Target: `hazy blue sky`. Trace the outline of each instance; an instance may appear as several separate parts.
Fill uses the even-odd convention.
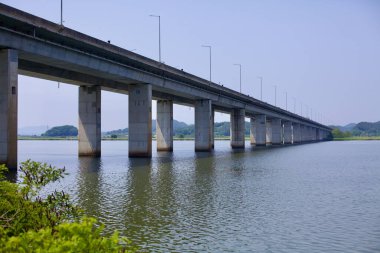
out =
[[[277,104],[285,108],[285,91],[288,91],[288,109],[293,111],[294,96],[297,102],[296,110],[299,114],[302,102],[304,115],[307,106],[325,117],[324,123],[333,124],[343,124],[362,121],[380,121],[380,0],[282,0],[210,1],[194,0],[190,1],[164,0],[116,0],[112,1],[80,0],[64,0],[64,25],[71,28],[103,40],[111,40],[111,43],[154,59],[158,59],[158,20],[149,16],[149,14],[161,15],[162,47],[162,59],[165,63],[208,79],[208,50],[201,47],[202,43],[212,45],[213,59],[213,80],[238,91],[239,85],[239,72],[234,63],[242,64],[243,93],[259,98],[260,82],[257,76],[264,76],[264,86],[263,95],[266,102],[274,103],[274,85],[278,85]],[[19,76],[19,126],[77,124],[78,87],[62,84],[58,90],[56,83],[27,77]],[[126,127],[128,120],[128,97],[103,91],[102,98],[102,131]],[[1,2],[58,23],[60,19],[60,0],[6,0]],[[175,106],[174,118],[189,123],[194,121],[192,108]],[[216,121],[229,120],[228,116],[216,113]],[[152,115],[155,119],[155,101]]]

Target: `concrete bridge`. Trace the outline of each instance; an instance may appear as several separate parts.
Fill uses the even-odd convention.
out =
[[[231,148],[244,148],[245,116],[251,119],[251,144],[257,146],[291,144],[327,140],[331,128],[324,125],[219,85],[172,67],[73,30],[0,3],[0,163],[5,163],[11,168],[17,167],[17,112],[18,74],[73,84],[79,86],[79,155],[90,156],[101,156],[101,91],[106,90],[129,95],[129,157],[152,157],[152,111],[152,99],[157,100],[157,151],[173,151],[173,104],[180,104],[195,107],[195,151],[211,151],[214,145],[213,128],[215,111],[231,114]]]

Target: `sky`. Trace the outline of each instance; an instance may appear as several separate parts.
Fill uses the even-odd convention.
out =
[[[167,64],[204,78],[209,79],[209,51],[200,45],[212,45],[212,81],[239,91],[239,68],[233,64],[242,64],[242,93],[260,99],[260,81],[257,76],[263,76],[263,101],[275,104],[275,86],[277,86],[277,106],[286,109],[286,93],[288,110],[301,114],[312,118],[325,124],[343,125],[354,122],[367,121],[372,122],[380,120],[380,1],[376,0],[223,0],[114,0],[110,1],[90,0],[63,0],[63,18],[65,26],[129,50],[158,61],[158,19],[148,15],[153,14],[161,16],[161,28],[162,60]],[[66,124],[78,125],[78,87],[54,82],[19,75],[19,127],[46,125],[50,127]],[[102,131],[128,127],[128,96],[102,91]],[[2,0],[3,3],[57,23],[60,23],[60,0]],[[174,119],[188,123],[194,123],[194,108],[174,105]],[[229,121],[229,114],[216,113],[215,121]],[[153,120],[155,117],[155,101],[153,101]]]

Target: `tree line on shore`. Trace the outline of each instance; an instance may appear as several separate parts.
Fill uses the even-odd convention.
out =
[[[334,138],[340,138],[361,137],[375,137],[380,136],[380,121],[376,122],[361,122],[357,124],[352,123],[345,126],[335,126],[333,125],[329,127],[333,128],[332,134]]]
[[[368,122],[361,122],[357,124],[352,123],[345,126],[337,126],[331,125],[330,127],[333,129],[332,134],[334,138],[364,137],[369,137],[380,136],[380,121],[372,123]],[[40,136],[45,137],[76,137],[78,134],[78,129],[74,126],[68,125],[52,127]],[[178,138],[193,138],[195,129],[194,124],[186,124],[186,123],[173,120],[173,124],[174,136]],[[215,137],[226,137],[230,136],[230,122],[216,122],[214,125],[214,133]],[[113,130],[102,133],[103,137],[117,138],[128,137],[128,127],[123,129]],[[249,137],[250,131],[250,123],[245,121],[245,135]],[[154,119],[152,122],[152,134],[155,135],[156,133],[156,122]]]

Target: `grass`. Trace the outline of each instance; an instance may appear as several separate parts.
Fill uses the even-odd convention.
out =
[[[18,136],[18,140],[65,140],[78,140],[78,138],[76,137],[56,137],[36,136]],[[108,137],[102,137],[102,140],[115,141],[123,141],[128,140],[128,137],[127,136],[123,137],[125,136],[121,137],[114,138]],[[194,140],[194,137],[188,136],[181,138],[177,136],[174,136],[173,139],[176,140]],[[215,136],[214,139],[217,140],[230,140],[230,137],[228,136]],[[249,140],[249,136],[247,137],[246,135],[245,140]],[[151,139],[156,140],[155,136]]]
[[[345,141],[362,140],[380,140],[380,136],[353,136],[351,137],[339,138],[335,138],[332,140],[337,141]]]
[[[47,140],[45,141],[52,140],[66,140],[70,141],[74,140],[78,140],[78,138],[76,137],[56,137],[34,136],[20,136],[19,135],[18,140]],[[380,140],[380,136],[353,136],[351,137],[339,138],[335,138],[332,140],[337,141],[344,141],[365,140]],[[124,141],[128,140],[128,137],[123,137],[114,138],[108,137],[102,137],[102,140],[113,141]],[[194,137],[187,136],[182,138],[175,136],[173,139],[177,141],[185,140],[194,140]],[[230,136],[215,136],[214,139],[217,140],[230,140]],[[245,140],[249,140],[249,136],[245,136]],[[152,140],[156,140],[155,136]]]

